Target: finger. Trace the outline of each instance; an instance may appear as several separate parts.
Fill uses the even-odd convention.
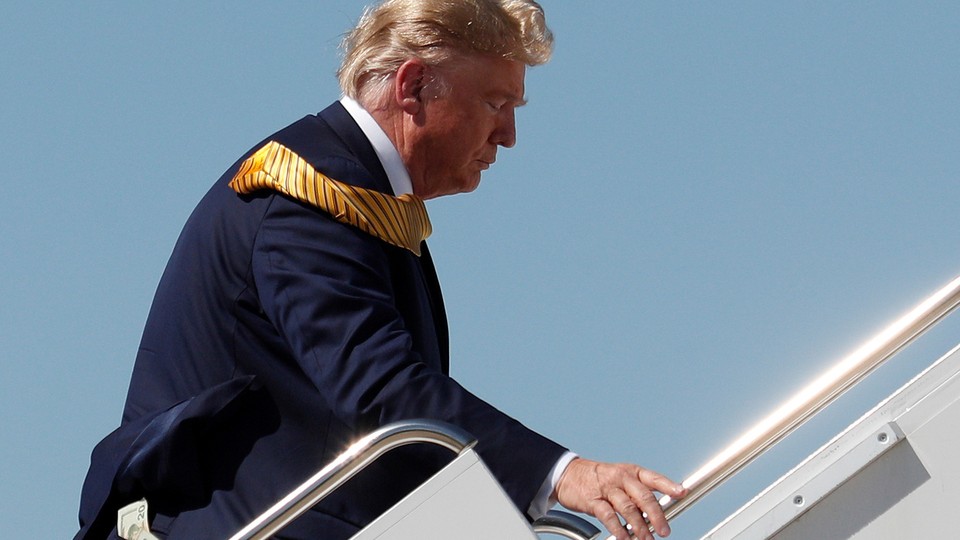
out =
[[[608,498],[611,504],[616,510],[631,526],[634,534],[641,540],[653,540],[641,510],[632,497],[625,492],[620,490],[616,490],[611,492]]]
[[[640,535],[641,530],[649,534],[647,520],[657,534],[664,537],[670,534],[670,528],[659,502],[653,492],[637,480],[633,482],[625,482],[626,493],[640,514],[639,522],[628,519],[638,537],[644,538]]]
[[[616,536],[617,540],[631,540],[631,535],[622,524],[616,512],[610,504],[604,501],[598,501],[592,513],[603,525],[610,533]]]
[[[653,491],[657,485],[663,486],[662,480],[672,484],[666,477],[638,467],[633,473],[632,477],[627,479],[624,483],[624,490],[644,514],[654,532],[663,537],[670,535],[670,528],[666,518],[657,498]],[[631,522],[635,529],[639,526]],[[650,481],[649,485],[643,480]],[[644,524],[644,529],[648,526]]]
[[[647,469],[639,468],[638,477],[643,484],[654,491],[677,498],[685,496],[687,492],[686,488],[681,484],[675,482],[663,475]]]

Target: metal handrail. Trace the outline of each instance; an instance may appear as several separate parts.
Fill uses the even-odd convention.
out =
[[[409,420],[391,424],[376,430],[352,445],[334,460],[234,535],[230,540],[262,540],[270,537],[302,514],[382,455],[401,446],[419,443],[431,443],[460,454],[472,448],[477,442],[469,433],[453,425],[431,420]],[[563,512],[551,511],[533,524],[533,531],[539,534],[554,533],[573,540],[595,540],[600,534],[599,529],[580,517]]]
[[[551,510],[543,517],[535,521],[533,525],[534,532],[538,534],[556,534],[572,540],[596,540],[602,532],[597,527],[580,517],[566,512]]]
[[[268,538],[305,512],[383,454],[398,447],[418,443],[429,443],[439,445],[459,454],[475,445],[476,441],[470,434],[455,426],[430,420],[410,420],[385,426],[371,433],[352,445],[333,461],[235,534],[230,540],[260,540]]]
[[[946,316],[960,305],[960,277],[957,277],[902,316],[785,402],[776,410],[758,423],[682,482],[689,492],[683,499],[676,499],[665,494],[658,500],[669,521],[740,470],[793,431]]]

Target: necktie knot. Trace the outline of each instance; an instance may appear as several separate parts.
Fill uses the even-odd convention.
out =
[[[373,190],[356,187],[333,179],[314,169],[308,162],[286,147],[274,141],[270,141],[243,162],[229,184],[238,194],[247,194],[264,189],[273,190],[321,209],[338,221],[358,228],[365,232],[393,245],[407,249],[419,256],[421,242],[431,234],[432,229],[423,200],[412,194],[406,194],[396,197]]]

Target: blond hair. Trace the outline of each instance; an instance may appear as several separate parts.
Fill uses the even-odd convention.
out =
[[[430,65],[438,65],[460,54],[485,54],[518,61],[530,66],[539,65],[548,61],[552,52],[553,37],[546,25],[543,10],[535,0],[386,0],[377,6],[367,9],[356,26],[343,40],[344,59],[337,73],[344,94],[366,104],[384,92],[397,69],[408,59],[417,58]]]

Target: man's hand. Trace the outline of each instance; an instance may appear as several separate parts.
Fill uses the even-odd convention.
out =
[[[621,523],[618,514],[632,526],[633,532],[639,540],[653,540],[643,513],[658,535],[664,537],[670,535],[670,529],[654,491],[676,498],[683,497],[687,490],[682,486],[655,472],[630,464],[610,464],[578,458],[570,462],[557,485],[556,493],[559,503],[568,509],[593,515],[619,540],[630,540],[630,534]]]

